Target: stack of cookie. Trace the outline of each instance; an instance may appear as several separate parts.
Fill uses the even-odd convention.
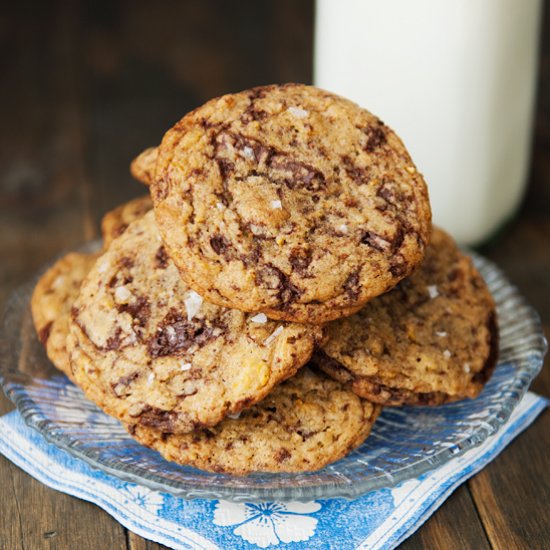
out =
[[[312,471],[340,458],[365,440],[383,405],[438,404],[478,395],[496,363],[497,333],[493,301],[479,273],[445,233],[432,227],[427,188],[399,138],[376,117],[343,98],[303,84],[263,87],[214,99],[187,115],[165,134],[160,147],[146,150],[132,164],[132,174],[150,186],[151,197],[137,199],[106,215],[102,223],[104,249],[95,255],[70,254],[55,264],[40,280],[33,295],[32,308],[37,332],[52,362],[82,388],[87,397],[124,423],[135,439],[161,452],[167,459],[211,471],[234,473]]]

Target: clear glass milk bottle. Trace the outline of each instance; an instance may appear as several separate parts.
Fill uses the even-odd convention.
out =
[[[492,234],[513,214],[521,199],[527,175],[531,138],[541,4],[540,0],[317,0],[316,12],[314,77],[316,85],[350,98],[369,109],[392,127],[402,138],[428,184],[435,222],[448,230],[462,243],[477,244]]]

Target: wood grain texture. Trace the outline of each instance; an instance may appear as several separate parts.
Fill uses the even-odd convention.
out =
[[[183,2],[60,0],[46,4],[35,0],[0,5],[0,63],[2,70],[0,102],[0,302],[41,265],[84,240],[97,236],[100,217],[109,209],[145,191],[127,172],[131,158],[147,146],[158,144],[165,130],[186,112],[214,96],[260,84],[290,81],[311,82],[313,1],[276,0],[231,2],[220,0],[191,0]],[[456,491],[402,548],[549,548],[550,535],[547,511],[550,505],[549,457],[550,412],[544,412],[534,425],[484,470]],[[0,548],[22,548],[158,550],[163,547],[128,532],[96,506],[46,488],[0,456]],[[516,218],[480,251],[498,264],[540,313],[548,331],[550,324],[550,32],[544,32],[543,51],[531,174],[528,193]],[[550,396],[549,364],[533,387],[536,391]],[[0,415],[13,407],[0,395]],[[543,27],[550,31],[549,9]]]
[[[466,483],[457,489],[449,498],[442,507],[435,512],[422,527],[399,547],[401,550],[438,549],[452,550],[475,549],[483,550],[491,548],[487,540],[483,526],[478,516]]]
[[[165,550],[168,548],[166,546],[150,541],[146,540],[131,532],[128,532],[128,550]]]
[[[3,24],[0,49],[4,54],[0,98],[2,121],[0,128],[0,253],[2,258],[0,280],[0,302],[4,301],[9,291],[25,280],[40,266],[65,250],[94,235],[88,205],[89,187],[84,169],[83,154],[85,142],[81,126],[81,108],[78,100],[75,64],[79,61],[74,55],[77,26],[76,13],[66,1],[50,11],[47,5],[27,6],[19,3],[3,4],[2,22],[10,21],[8,25]],[[36,481],[0,456],[0,548],[5,549],[84,548],[126,548],[125,530],[103,511],[91,504],[54,491]],[[2,394],[0,401],[0,413],[11,410],[12,406]]]
[[[550,410],[545,410],[531,428],[514,440],[505,451],[468,483],[477,509],[493,548],[506,550],[550,548],[550,525],[548,508],[550,501],[549,451],[550,447]],[[532,390],[550,397],[550,362],[547,358],[543,370],[533,386]],[[550,336],[550,326],[545,326],[545,335]]]

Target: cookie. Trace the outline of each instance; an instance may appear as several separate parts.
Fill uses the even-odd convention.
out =
[[[152,202],[149,194],[132,200],[114,209],[106,214],[103,218],[101,224],[102,233],[104,244],[104,248],[107,249],[112,241],[123,233],[130,223],[146,214],[152,207]]]
[[[133,160],[130,167],[130,171],[133,177],[146,185],[150,185],[154,178],[155,168],[157,158],[158,150],[156,147],[152,147],[145,150]]]
[[[31,308],[34,325],[39,339],[45,347],[47,355],[56,368],[72,378],[66,344],[69,327],[71,308],[79,293],[81,284],[87,274],[95,262],[97,255],[89,254],[69,253],[58,261],[42,275],[34,289],[31,301]]]
[[[498,352],[498,332],[494,302],[485,283],[469,258],[459,251],[451,237],[439,229],[435,229],[424,262],[413,274],[388,293],[371,301],[354,316],[327,324],[328,339],[315,354],[314,362],[332,377],[346,384],[360,396],[384,405],[435,405],[468,397],[473,398],[477,396],[490,376],[496,364]]]
[[[166,254],[151,211],[131,224],[98,260],[83,284],[80,295],[73,308],[71,330],[67,342],[75,379],[89,397],[107,412],[125,422],[146,425],[167,432],[186,433],[200,426],[214,426],[228,414],[234,414],[262,399],[280,382],[292,375],[308,360],[322,333],[320,327],[270,321],[262,314],[249,314],[209,304],[183,283],[176,267]]]
[[[356,312],[365,302],[393,287],[421,262],[431,229],[431,215],[425,183],[397,135],[374,115],[343,98],[309,86],[292,84],[262,87],[215,99],[190,113],[166,133],[160,146],[151,190],[160,234],[187,284],[211,302],[251,312],[261,311],[271,318],[318,324]]]
[[[127,426],[130,432],[139,442],[160,452],[166,459],[212,472],[242,475],[254,472],[297,472],[317,470],[337,460],[362,443],[367,437],[380,411],[380,407],[360,398],[339,383],[306,367],[295,376],[281,384],[261,402],[242,412],[238,418],[228,418],[213,428],[197,430],[190,434],[165,434],[140,425]]]

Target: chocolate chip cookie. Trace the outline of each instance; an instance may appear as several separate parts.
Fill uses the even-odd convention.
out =
[[[327,324],[328,339],[315,354],[314,362],[332,377],[345,383],[359,395],[375,402],[388,405],[414,404],[435,405],[468,397],[475,398],[492,373],[497,360],[498,348],[498,333],[494,303],[485,283],[469,258],[459,251],[452,239],[441,230],[435,228],[424,261],[411,277],[402,281],[390,292],[374,299],[354,316]]]
[[[149,194],[132,200],[112,210],[105,215],[102,220],[101,225],[104,244],[104,248],[107,249],[112,241],[123,233],[130,223],[146,214],[152,207],[152,202]]]
[[[362,443],[367,437],[380,411],[380,407],[360,398],[341,384],[305,367],[298,374],[279,385],[263,401],[242,412],[238,418],[227,418],[215,427],[199,429],[190,434],[165,434],[142,425],[128,425],[129,432],[140,442],[159,451],[166,459],[213,472],[242,475],[254,472],[296,472],[317,470],[328,464],[337,460]]]
[[[58,261],[42,275],[35,288],[31,300],[31,309],[36,332],[54,366],[70,377],[72,377],[66,343],[69,327],[71,308],[79,293],[82,282],[95,262],[97,255],[89,254],[69,253]]]
[[[431,215],[426,186],[401,141],[393,131],[372,114],[349,101],[314,87],[291,84],[261,87],[212,100],[186,116],[166,133],[160,145],[151,190],[159,229],[168,250],[187,284],[213,303],[252,312],[263,311],[268,317],[307,323],[320,323],[356,312],[365,302],[393,287],[421,262],[431,229]]]
[[[98,260],[83,284],[80,295],[73,308],[71,330],[67,341],[74,376],[89,398],[112,415],[127,423],[136,423],[175,433],[189,432],[200,426],[214,426],[228,414],[234,414],[262,399],[280,382],[292,375],[309,359],[315,343],[323,333],[319,327],[271,321],[262,313],[249,314],[209,304],[183,282],[176,267],[166,253],[151,212],[131,224]]]

